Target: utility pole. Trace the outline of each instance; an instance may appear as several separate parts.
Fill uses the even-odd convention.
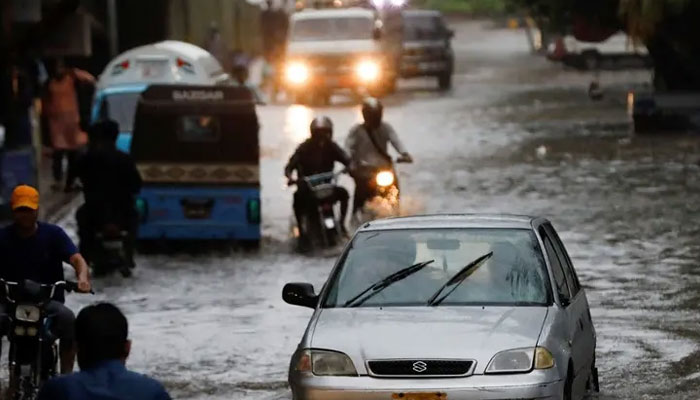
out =
[[[117,56],[119,51],[118,32],[118,18],[117,11],[116,0],[107,0],[107,5],[109,40],[109,47],[111,59]]]

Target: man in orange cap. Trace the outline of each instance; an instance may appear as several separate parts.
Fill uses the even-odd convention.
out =
[[[91,289],[87,264],[68,235],[58,226],[38,221],[39,199],[39,192],[31,186],[21,185],[15,188],[11,197],[11,206],[14,222],[0,231],[0,277],[7,281],[18,282],[29,280],[45,284],[51,284],[64,280],[63,263],[69,263],[75,268],[79,291],[88,293]],[[52,321],[51,331],[60,339],[61,373],[72,373],[75,358],[74,341],[74,325],[75,317],[72,311],[64,305],[64,294],[62,290],[57,290],[47,307],[49,313],[55,315]],[[0,303],[0,318],[7,320],[5,304]]]

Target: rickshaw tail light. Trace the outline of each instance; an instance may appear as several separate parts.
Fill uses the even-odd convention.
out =
[[[382,187],[386,187],[390,186],[394,184],[395,178],[394,173],[390,171],[382,171],[377,174],[376,178],[376,182],[378,186]]]
[[[137,198],[135,204],[137,212],[139,219],[142,223],[146,221],[148,217],[148,201],[142,198]]]
[[[247,218],[249,223],[254,224],[260,224],[261,220],[261,214],[260,199],[250,199],[247,203]]]

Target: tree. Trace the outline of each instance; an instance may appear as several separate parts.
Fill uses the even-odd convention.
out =
[[[700,22],[700,0],[510,0],[527,10],[535,19],[544,31],[562,34],[572,34],[580,40],[596,42],[604,41],[616,32],[622,30],[629,34],[633,39],[646,46],[655,64],[655,87],[660,90],[676,90],[700,91]]]

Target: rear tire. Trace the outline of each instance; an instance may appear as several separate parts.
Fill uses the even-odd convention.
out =
[[[438,76],[438,85],[440,89],[444,91],[452,88],[452,73],[450,72],[446,72]]]

